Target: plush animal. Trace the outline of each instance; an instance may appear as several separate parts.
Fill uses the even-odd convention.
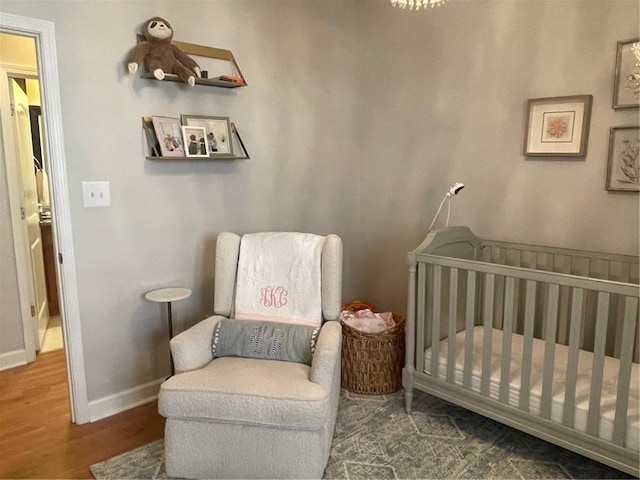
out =
[[[171,43],[173,35],[173,30],[169,22],[159,17],[154,17],[144,22],[143,31],[146,40],[137,44],[129,53],[126,60],[127,68],[131,74],[136,73],[139,64],[143,62],[147,72],[153,73],[154,77],[160,80],[165,79],[165,74],[170,73],[176,74],[180,79],[192,86],[195,84],[195,78],[200,76],[200,69],[197,63],[177,47]]]

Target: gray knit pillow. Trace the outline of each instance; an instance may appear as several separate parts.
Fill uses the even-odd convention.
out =
[[[213,357],[235,356],[248,358],[278,360],[311,365],[312,358],[320,328],[302,325],[265,321],[222,319],[216,326],[213,333],[211,346]]]

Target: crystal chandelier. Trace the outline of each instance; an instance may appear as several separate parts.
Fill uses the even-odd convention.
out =
[[[428,7],[432,8],[436,6],[441,6],[449,0],[391,0],[391,4],[396,7],[403,9],[409,8],[411,10],[420,10],[421,8],[425,9]]]

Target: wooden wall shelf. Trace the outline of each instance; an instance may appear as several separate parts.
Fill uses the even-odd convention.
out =
[[[181,156],[175,157],[165,157],[147,156],[146,158],[147,160],[170,161],[174,160],[179,161],[189,160],[198,161],[204,161],[219,160],[226,161],[243,160],[251,158],[249,157],[219,156],[215,157],[185,157]]]
[[[234,88],[247,86],[246,80],[230,50],[204,46],[180,41],[173,41],[172,44],[179,48],[183,52],[188,55],[203,58],[199,63],[201,70],[212,72],[212,68],[216,62],[229,62],[225,71],[219,74],[211,75],[207,78],[196,78],[196,85],[201,85],[226,88]],[[165,74],[164,80],[175,82],[183,82],[174,74]],[[218,78],[225,75],[241,78],[241,82],[231,81],[226,81]],[[141,74],[141,78],[150,79],[158,81],[151,72]],[[138,42],[146,41],[143,35],[137,35]]]
[[[164,156],[158,155],[160,151],[157,138],[151,117],[142,117],[142,125],[147,143],[148,152],[152,154],[145,157],[148,160],[170,161],[198,160],[203,161],[218,160],[226,161],[233,160],[245,160],[251,158],[247,149],[240,135],[234,122],[230,122],[231,134],[231,141],[235,146],[232,151],[241,152],[243,156],[235,155],[229,155],[201,156]]]
[[[224,81],[219,79],[207,78],[197,78],[196,76],[195,85],[201,85],[210,86],[226,88],[234,88],[247,86],[247,83],[241,83],[229,81]],[[165,74],[165,77],[162,81],[167,81],[184,83],[177,75],[173,74]],[[150,73],[146,73],[142,75],[141,74],[141,78],[154,80],[161,81],[157,79]]]

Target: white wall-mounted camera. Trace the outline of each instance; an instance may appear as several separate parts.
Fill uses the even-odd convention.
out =
[[[456,195],[465,187],[463,183],[457,182],[456,183],[450,185],[449,193],[448,191],[447,196],[452,197]]]
[[[428,229],[428,232],[432,230],[445,202],[448,202],[448,209],[446,222],[445,227],[448,227],[450,218],[451,210],[451,199],[457,195],[465,186],[462,182],[456,182],[451,184],[448,191],[444,196],[434,217]]]

